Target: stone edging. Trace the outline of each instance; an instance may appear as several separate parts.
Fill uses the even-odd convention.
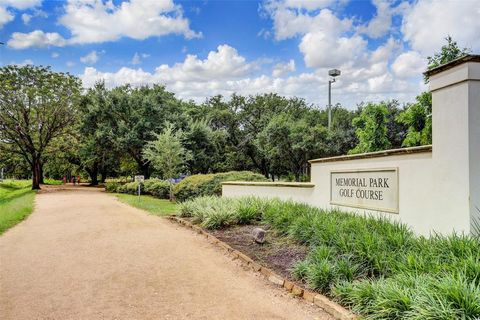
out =
[[[260,272],[266,279],[272,283],[282,287],[289,292],[298,297],[306,300],[321,308],[335,318],[341,320],[348,320],[357,319],[355,315],[340,305],[330,300],[325,296],[301,287],[279,275],[270,269],[259,264],[249,257],[241,252],[236,250],[226,243],[220,240],[200,227],[191,223],[184,219],[174,216],[168,216],[167,218],[184,226],[193,230],[199,234],[202,234],[211,243],[223,249],[234,259],[239,259],[241,263],[256,272]]]

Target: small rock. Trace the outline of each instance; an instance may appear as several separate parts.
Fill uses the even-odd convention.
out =
[[[263,244],[265,241],[266,232],[264,229],[260,228],[254,228],[252,232],[252,234],[253,238],[256,243]]]

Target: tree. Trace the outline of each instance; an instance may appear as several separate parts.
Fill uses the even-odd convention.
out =
[[[175,98],[173,93],[166,91],[164,87],[158,85],[133,88],[128,85],[115,88],[110,92],[107,106],[112,134],[115,138],[114,143],[121,150],[128,153],[137,163],[140,170],[147,179],[150,175],[151,171],[149,167],[150,162],[145,162],[142,155],[142,151],[147,143],[155,139],[155,133],[161,132],[165,123],[169,122],[174,124],[179,128],[185,127],[188,120],[188,116],[183,108],[185,105]]]
[[[459,58],[466,55],[470,52],[470,49],[466,48],[461,49],[458,45],[456,41],[455,42],[449,34],[445,39],[447,43],[441,47],[441,51],[436,53],[432,56],[427,56],[428,62],[428,68],[429,70]],[[425,76],[425,83],[429,80],[427,76]]]
[[[323,126],[319,124],[311,126],[305,118],[297,119],[287,114],[281,114],[272,118],[268,125],[259,135],[256,141],[257,146],[268,159],[271,165],[270,170],[273,174],[279,175],[292,173],[295,181],[301,181],[302,176],[307,173],[308,164],[308,160],[313,158],[327,156],[329,152],[327,144],[328,138],[328,130]]]
[[[370,152],[388,149],[391,145],[387,135],[388,109],[386,104],[383,102],[379,104],[370,103],[365,106],[359,116],[354,118],[352,122],[353,125],[356,129],[356,134],[359,142],[355,148],[350,150],[349,154],[354,154]]]
[[[430,92],[424,92],[416,97],[417,102],[408,106],[408,107],[397,116],[396,121],[405,125],[408,129],[401,146],[409,147],[428,144],[432,144],[432,120],[431,116],[432,110],[432,97]],[[429,70],[457,59],[468,54],[471,50],[466,48],[461,49],[451,36],[447,36],[445,39],[447,43],[441,47],[440,52],[436,52],[433,56],[428,56],[428,68]],[[426,75],[425,78],[425,82],[428,83],[429,79]]]
[[[170,180],[170,200],[173,200],[173,180],[184,168],[186,163],[191,157],[190,153],[182,146],[183,134],[180,130],[175,131],[173,124],[167,124],[161,134],[155,134],[156,139],[147,143],[143,151],[143,158],[150,163],[156,169],[162,173],[162,178]]]
[[[422,94],[416,97],[417,102],[408,106],[406,109],[397,116],[397,121],[408,127],[406,136],[402,143],[402,147],[410,147],[431,144],[432,142],[432,120],[431,116],[432,108],[431,93],[427,92],[423,92]]]
[[[68,74],[53,72],[50,68],[27,65],[22,67],[12,65],[0,68],[0,141],[2,141],[3,151],[18,153],[27,161],[31,168],[32,174],[32,189],[40,189],[40,184],[42,173],[41,163],[43,154],[52,140],[60,137],[65,134],[66,128],[73,125],[81,87],[79,79]]]

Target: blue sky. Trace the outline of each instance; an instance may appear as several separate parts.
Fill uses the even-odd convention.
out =
[[[377,101],[394,98],[404,102],[410,101],[426,87],[422,82],[421,72],[426,68],[426,57],[440,48],[446,35],[450,34],[463,46],[479,51],[480,41],[475,31],[480,29],[480,2],[473,0],[420,0],[416,1],[386,0],[358,1],[338,0],[197,1],[153,0],[107,1],[93,0],[49,1],[35,0],[0,0],[0,41],[7,43],[0,50],[0,64],[47,64],[59,71],[67,71],[79,76],[86,87],[103,78],[110,87],[127,83],[138,85],[157,83],[162,84],[182,98],[201,101],[215,94],[230,95],[234,92],[245,94],[273,92],[289,96],[296,95],[322,107],[326,104],[327,72],[329,68],[341,68],[342,74],[334,86],[334,100],[352,108],[361,101]]]

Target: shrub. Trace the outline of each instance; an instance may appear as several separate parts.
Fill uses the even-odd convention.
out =
[[[169,182],[158,179],[149,179],[144,181],[144,188],[143,193],[148,194],[158,198],[166,199],[170,199],[169,198],[170,183]]]
[[[168,182],[158,179],[146,179],[141,186],[141,194],[151,195],[157,198],[165,199],[169,199],[169,190],[170,186]],[[130,194],[137,194],[139,182],[131,182],[122,184],[122,183],[114,181],[105,183],[105,188],[107,192],[125,193]]]
[[[105,186],[105,190],[108,192],[119,192],[118,190],[121,186],[122,185],[118,182],[106,182]]]
[[[190,199],[201,196],[221,195],[222,186],[222,182],[229,181],[269,181],[264,176],[252,172],[246,171],[239,172],[233,171],[232,172],[209,174],[200,174],[187,177],[174,186],[174,192],[175,198],[180,201],[184,201]]]

